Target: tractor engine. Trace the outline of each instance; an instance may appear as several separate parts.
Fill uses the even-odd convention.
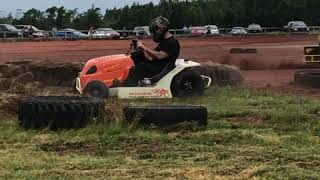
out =
[[[118,82],[120,83],[126,80],[134,63],[130,56],[124,55],[125,54],[120,54],[118,55],[105,56],[101,57],[92,59],[87,62],[84,67],[80,74],[80,80],[82,88],[83,91],[83,88],[90,82],[94,80],[102,82],[108,87],[114,86],[113,82]]]

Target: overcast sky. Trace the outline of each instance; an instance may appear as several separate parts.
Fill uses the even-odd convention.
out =
[[[34,8],[44,10],[50,7],[55,6],[63,6],[67,8],[67,9],[71,9],[78,8],[80,12],[89,9],[94,2],[95,6],[101,8],[103,11],[108,8],[118,7],[122,7],[126,5],[130,5],[134,2],[139,2],[137,3],[143,4],[151,2],[151,1],[158,4],[159,0],[0,0],[0,16],[11,12],[14,16],[16,12],[16,9],[22,9],[22,11],[25,11],[29,9]]]

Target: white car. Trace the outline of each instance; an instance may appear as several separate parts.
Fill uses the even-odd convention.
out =
[[[133,32],[134,34],[134,35],[138,36],[145,35],[150,36],[151,34],[149,28],[149,26],[138,26],[136,27],[135,27]]]
[[[101,28],[97,29],[93,34],[93,37],[96,38],[107,38],[118,39],[120,38],[120,34],[116,31],[111,28]]]
[[[235,27],[231,30],[230,34],[235,35],[242,35],[247,34],[247,30],[246,32],[245,28],[241,27]]]
[[[39,29],[36,27],[32,25],[15,25],[16,28],[21,30],[23,32],[24,36],[28,36],[29,34],[30,28],[31,28],[33,32],[32,31],[32,36],[35,37],[48,37],[49,35],[49,33]]]
[[[247,32],[252,33],[261,33],[263,31],[260,25],[258,24],[256,24],[252,23],[254,24],[250,24],[247,29]]]
[[[215,25],[205,25],[207,26],[203,26],[207,29],[207,34],[219,34],[220,33],[218,27]]]

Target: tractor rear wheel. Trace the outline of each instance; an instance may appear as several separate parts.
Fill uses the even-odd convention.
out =
[[[173,96],[176,97],[189,97],[197,95],[202,95],[204,91],[205,87],[204,82],[201,76],[198,72],[189,69],[181,72],[173,78],[171,85],[171,91]]]

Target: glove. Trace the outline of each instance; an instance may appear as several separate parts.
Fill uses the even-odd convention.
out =
[[[144,78],[144,79],[139,81],[139,82],[142,86],[151,85],[151,80],[148,78]]]

